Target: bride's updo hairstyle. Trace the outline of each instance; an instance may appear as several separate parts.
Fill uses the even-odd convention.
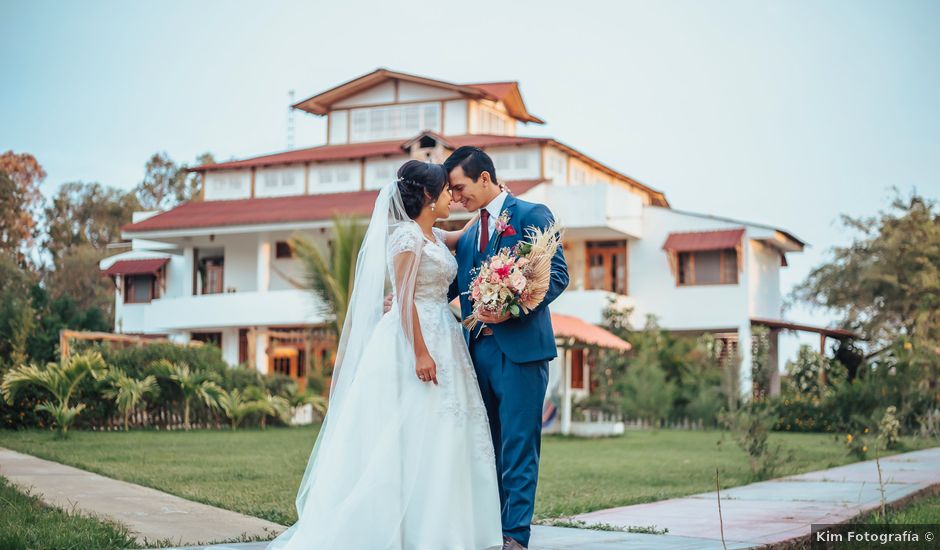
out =
[[[424,206],[437,201],[447,182],[447,174],[442,165],[414,160],[410,160],[399,168],[397,184],[407,216],[413,219],[419,215]]]

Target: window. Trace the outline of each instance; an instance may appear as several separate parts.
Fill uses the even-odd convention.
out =
[[[690,252],[678,252],[678,285],[684,285],[738,284],[737,252],[735,248],[717,250]]]
[[[124,303],[148,303],[156,297],[157,291],[156,277],[150,273],[146,275],[124,275],[125,288]]]
[[[571,352],[571,389],[584,389],[584,349],[573,349]]]
[[[587,262],[585,280],[585,290],[604,290],[626,295],[628,291],[627,284],[627,241],[597,241],[586,243],[586,256]]]
[[[243,328],[238,331],[238,358],[239,364],[247,364],[249,359],[248,354],[248,329]]]
[[[277,241],[275,247],[275,257],[278,259],[288,259],[293,257],[292,250],[289,243],[284,241]]]
[[[441,122],[440,103],[429,103],[398,105],[358,109],[352,110],[351,141],[363,141],[402,138],[411,136],[422,130],[440,131]]]
[[[224,289],[224,258],[206,258],[204,261],[204,285],[202,290],[202,294],[209,294],[222,293]]]

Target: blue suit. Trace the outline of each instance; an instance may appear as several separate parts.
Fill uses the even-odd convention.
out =
[[[500,492],[503,533],[528,547],[538,474],[543,403],[548,382],[548,361],[556,357],[557,353],[548,305],[567,287],[569,279],[563,251],[560,246],[552,260],[550,287],[543,302],[538,307],[521,317],[490,326],[494,334],[487,336],[465,333],[489,420],[494,445]],[[487,250],[481,253],[478,246],[481,228],[479,220],[458,242],[456,248],[458,274],[449,291],[450,301],[459,295],[462,317],[467,318],[472,311],[467,292],[472,281],[472,270],[503,247],[511,247],[525,237],[525,229],[533,226],[545,229],[553,223],[553,216],[546,206],[517,199],[510,195],[504,201],[503,210],[508,212],[515,235],[492,235]]]

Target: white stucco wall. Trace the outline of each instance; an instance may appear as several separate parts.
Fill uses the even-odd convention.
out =
[[[749,247],[750,261],[748,265],[749,295],[749,316],[754,317],[777,319],[782,317],[782,305],[783,300],[780,288],[780,253],[772,247],[759,241],[749,240]]]
[[[255,238],[247,236],[237,235],[217,240],[220,246],[224,246],[224,289],[235,288],[237,292],[247,292],[257,290],[256,273],[256,264],[257,242]]]
[[[468,133],[467,122],[467,100],[454,100],[445,102],[444,107],[444,124],[443,131],[444,135],[463,135]]]
[[[328,144],[339,144],[347,142],[349,135],[348,118],[349,114],[347,110],[337,110],[329,113],[329,127]]]
[[[683,215],[666,208],[646,207],[644,211],[643,238],[630,243],[628,254],[630,295],[635,299],[634,323],[641,327],[647,314],[655,314],[664,328],[677,330],[692,329],[728,328],[740,326],[748,320],[747,263],[747,247],[743,248],[745,269],[738,274],[738,283],[733,285],[676,286],[676,279],[670,269],[667,255],[661,248],[670,232],[677,232],[740,228],[740,224]]]

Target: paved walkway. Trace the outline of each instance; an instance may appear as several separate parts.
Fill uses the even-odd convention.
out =
[[[102,515],[124,523],[141,539],[178,541],[177,544],[196,544],[207,541],[232,540],[246,536],[269,538],[284,528],[277,524],[190,501],[157,491],[0,448],[0,474],[19,486],[29,487],[47,503],[96,515]],[[840,523],[877,508],[881,498],[875,461],[868,461],[724,490],[721,501],[725,540],[729,549],[752,548],[808,535],[812,523]],[[669,529],[667,534],[659,535],[540,526],[534,526],[530,549],[534,550],[697,549],[722,549],[716,494],[712,491],[687,497],[593,512],[573,518],[591,525]],[[940,447],[893,456],[880,460],[887,502],[895,502],[940,483]],[[263,550],[265,543],[222,545],[213,549]]]
[[[191,501],[153,489],[106,477],[68,466],[0,448],[0,474],[14,484],[24,488],[31,488],[34,494],[50,505],[91,515],[107,517],[125,524],[140,542],[169,540],[173,544],[185,544],[242,539],[246,536],[271,538],[285,528],[278,524]]]
[[[721,508],[726,541],[744,545],[737,548],[754,547],[809,535],[811,524],[841,523],[880,507],[881,498],[877,467],[874,460],[756,483],[721,491]],[[721,539],[716,492],[708,492],[687,497],[593,512],[575,517],[590,524],[608,524],[618,526],[651,526],[668,529],[668,535],[663,539],[685,536],[717,541]],[[891,456],[880,460],[887,502],[892,503],[940,483],[940,447]],[[660,548],[681,548],[663,543]]]

